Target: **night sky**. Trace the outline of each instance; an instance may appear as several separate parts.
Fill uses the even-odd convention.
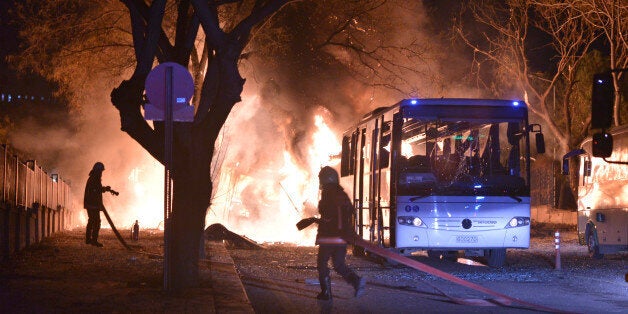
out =
[[[19,51],[18,32],[11,24],[9,7],[13,0],[0,0],[0,7],[0,124],[10,123],[9,132],[0,137],[0,143],[9,145],[15,153],[24,158],[35,158],[43,161],[43,156],[34,156],[32,152],[23,150],[16,146],[12,138],[16,131],[24,129],[24,122],[28,121],[36,125],[45,125],[51,128],[61,125],[69,125],[69,111],[65,101],[58,101],[52,97],[55,85],[48,82],[40,76],[31,73],[19,72],[10,67],[6,59],[8,55],[13,54]],[[6,125],[0,125],[0,128],[6,129]],[[7,101],[11,94],[11,102]]]
[[[6,56],[11,53],[17,50],[17,41],[16,39],[17,33],[9,24],[9,8],[12,1],[0,1],[0,73],[0,88],[4,89],[9,83],[11,79],[11,75],[8,71],[8,66],[6,62]]]

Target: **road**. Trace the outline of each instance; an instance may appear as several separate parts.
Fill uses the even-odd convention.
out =
[[[361,298],[353,298],[353,289],[336,274],[332,275],[333,302],[318,301],[315,297],[319,290],[316,267],[316,247],[299,247],[291,245],[266,245],[264,250],[229,249],[249,298],[256,313],[486,313],[532,313],[539,312],[608,313],[626,313],[628,306],[628,283],[625,279],[628,269],[628,253],[608,255],[600,261],[589,258],[585,247],[579,245],[574,231],[562,233],[560,270],[555,269],[554,237],[547,234],[532,237],[530,249],[508,251],[506,265],[498,269],[490,268],[482,264],[482,260],[461,258],[456,261],[432,260],[422,253],[412,258],[418,261],[512,298],[519,302],[505,304],[493,296],[464,287],[402,265],[391,265],[374,258],[355,257],[349,254],[346,262],[360,274],[368,278],[367,289]]]

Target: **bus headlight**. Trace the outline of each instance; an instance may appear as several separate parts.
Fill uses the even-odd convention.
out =
[[[427,227],[419,217],[411,216],[398,216],[397,219],[398,224],[403,225],[410,226],[423,227]]]
[[[528,217],[513,217],[508,223],[505,227],[506,228],[513,228],[525,226],[530,225],[530,218]]]
[[[423,224],[422,220],[418,217],[414,217],[413,222],[412,220],[413,225],[418,227],[422,225]]]

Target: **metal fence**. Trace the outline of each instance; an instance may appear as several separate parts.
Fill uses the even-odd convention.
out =
[[[64,230],[70,227],[74,218],[72,207],[72,198],[70,184],[62,179],[58,174],[49,174],[34,160],[21,160],[8,146],[3,144],[0,148],[0,259],[6,259],[16,252],[30,245],[38,242],[56,232]]]

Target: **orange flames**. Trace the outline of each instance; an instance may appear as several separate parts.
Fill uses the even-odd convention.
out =
[[[219,175],[214,178],[215,192],[206,220],[206,226],[215,223],[221,223],[231,230],[259,242],[286,242],[301,245],[313,245],[316,232],[315,225],[302,231],[298,231],[295,225],[300,219],[317,214],[317,204],[319,195],[317,174],[320,168],[327,165],[335,166],[340,162],[329,157],[339,155],[341,148],[339,138],[324,120],[329,113],[322,109],[312,117],[314,126],[307,137],[306,160],[299,161],[286,149],[281,152],[273,152],[281,157],[266,169],[256,166],[244,165],[246,157],[239,161],[231,161],[238,158],[228,155],[229,147],[227,149],[227,156],[221,166]],[[126,176],[126,186],[111,185],[122,193],[117,197],[105,194],[104,201],[118,229],[129,229],[137,219],[141,228],[163,228],[163,166],[146,154],[140,166],[133,168]],[[247,112],[242,112],[248,120],[253,114],[248,108],[257,107],[256,98],[247,105]],[[237,137],[234,136],[229,145],[239,145]],[[112,178],[103,177],[103,183],[111,182]],[[284,139],[281,135],[272,140],[280,141]],[[286,144],[280,143],[274,147],[286,147]],[[103,227],[108,228],[107,222],[103,219]],[[256,139],[252,142],[261,143],[265,142]]]
[[[317,175],[320,167],[334,164],[330,157],[339,153],[341,146],[335,134],[325,122],[322,115],[315,115],[314,120],[315,129],[311,135],[309,147],[307,151],[309,158],[307,166],[300,166],[286,149],[282,153],[282,166],[278,169],[256,169],[250,173],[235,175],[239,171],[223,164],[217,191],[206,224],[222,223],[234,232],[244,235],[258,242],[287,242],[302,245],[314,245],[315,228],[309,228],[303,231],[298,231],[295,226],[296,222],[305,217],[315,215],[319,192]]]

